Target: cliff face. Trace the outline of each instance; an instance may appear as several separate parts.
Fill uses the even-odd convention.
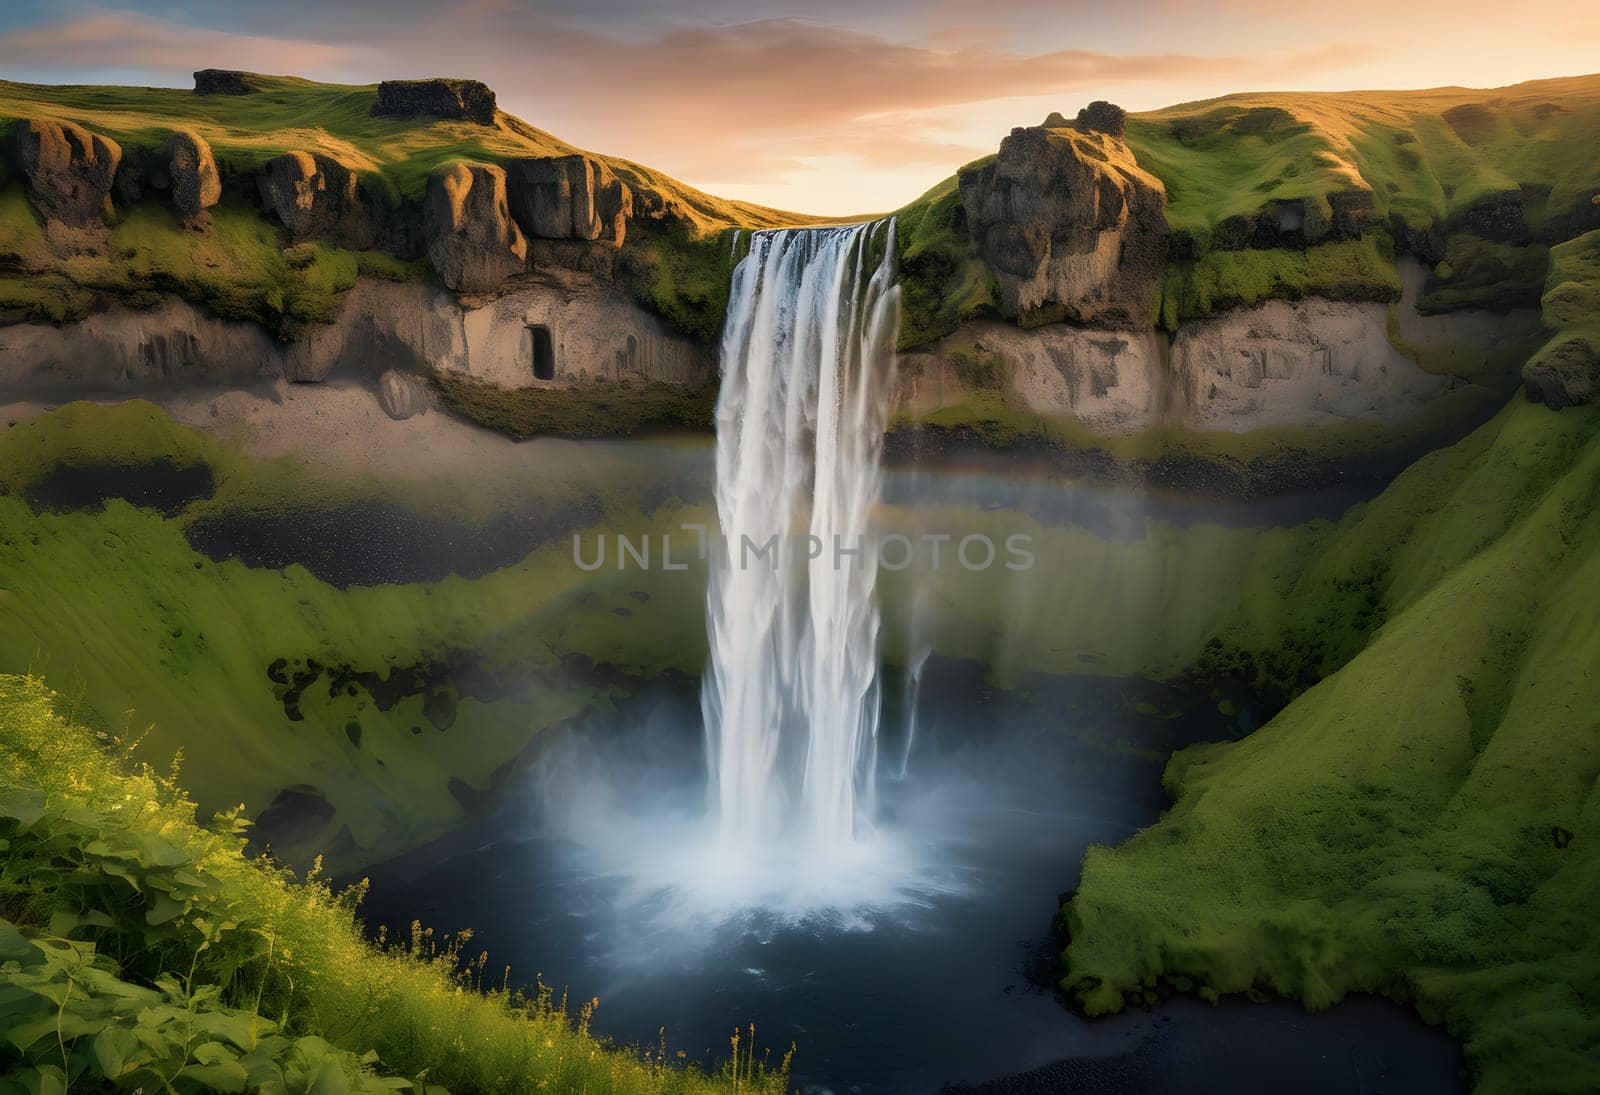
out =
[[[267,162],[257,181],[263,206],[280,221],[294,242],[315,238],[331,240],[360,250],[373,246],[377,233],[366,201],[360,191],[356,171],[331,156],[303,151],[289,151]]]
[[[168,138],[165,148],[167,175],[172,202],[185,226],[192,229],[203,230],[210,227],[210,216],[207,210],[218,202],[221,196],[221,180],[210,146],[204,139],[188,131],[176,131]]]
[[[363,279],[346,295],[335,321],[294,342],[282,342],[254,323],[219,319],[175,297],[147,310],[115,307],[77,323],[59,326],[31,324],[0,328],[0,398],[124,397],[157,390],[245,385],[275,378],[310,383],[340,376],[375,380],[388,370],[450,369],[508,388],[636,379],[677,383],[705,383],[713,373],[710,350],[675,332],[623,294],[577,274],[547,271],[481,307],[467,308],[447,291],[421,283]],[[549,340],[550,378],[538,376],[533,341],[536,328]]]
[[[511,166],[511,196],[513,216],[535,236],[549,239],[598,240],[620,246],[625,242],[627,220],[633,209],[633,192],[603,163],[582,154],[561,157],[519,161]]]
[[[47,119],[34,119],[16,123],[13,133],[17,159],[28,184],[29,195],[44,221],[48,242],[57,253],[69,254],[102,249],[107,239],[105,221],[110,211],[110,193],[123,152],[116,142],[70,122]]]
[[[1539,315],[1530,309],[1504,315],[1476,311],[1424,316],[1414,310],[1424,273],[1412,263],[1406,267],[1406,298],[1397,306],[1323,300],[1275,301],[1184,326],[1173,338],[1154,330],[1119,331],[1056,325],[1027,330],[993,320],[968,323],[930,349],[902,355],[897,398],[902,412],[920,419],[992,394],[1014,409],[1080,425],[1097,434],[1128,434],[1163,427],[1245,432],[1286,427],[1327,427],[1360,421],[1398,425],[1422,417],[1448,392],[1471,388],[1487,401],[1513,385],[1516,367],[1542,337]]]
[[[447,287],[468,292],[485,292],[525,268],[528,247],[519,226],[513,221],[508,207],[505,170],[494,165],[457,163],[440,169],[430,178],[424,225],[429,259]]]
[[[1166,257],[1165,191],[1160,181],[1139,167],[1125,141],[1111,133],[1067,125],[1012,130],[993,161],[961,171],[958,183],[972,241],[998,278],[1001,314],[1029,325],[1065,320],[1088,325],[1133,328],[1149,326],[1154,310],[1154,290]]]

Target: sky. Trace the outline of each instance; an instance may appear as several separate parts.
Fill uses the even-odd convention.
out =
[[[556,0],[529,4],[515,0],[122,0],[99,5],[69,0],[8,0],[0,9],[0,77],[24,81],[189,86],[196,67],[237,68],[346,83],[443,75],[481,79],[495,89],[501,108],[580,147],[638,161],[717,194],[805,212],[844,214],[894,209],[996,146],[1009,129],[1103,98],[1137,111],[1237,91],[1500,86],[1528,79],[1600,71],[1600,3],[1575,0],[1219,0],[1206,4],[1177,0],[819,0],[805,5],[777,0]]]

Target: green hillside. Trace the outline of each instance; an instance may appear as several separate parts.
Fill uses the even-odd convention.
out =
[[[0,322],[79,319],[110,301],[146,307],[167,291],[201,302],[223,317],[254,320],[290,339],[333,317],[341,296],[359,273],[388,277],[427,276],[418,253],[350,252],[323,238],[293,243],[260,206],[255,177],[272,158],[293,150],[328,156],[356,173],[363,195],[387,222],[418,221],[428,179],[436,168],[457,161],[496,163],[573,154],[582,151],[512,116],[498,112],[491,126],[460,120],[373,116],[377,85],[328,85],[292,77],[250,75],[251,94],[202,94],[185,89],[21,84],[0,80],[0,131],[20,120],[43,118],[77,124],[122,146],[123,157],[111,198],[110,245],[99,254],[62,255],[47,247],[41,219],[30,205],[17,163],[0,167]],[[597,156],[618,176],[671,214],[659,223],[636,223],[618,258],[616,277],[621,286],[690,335],[710,341],[720,324],[728,280],[725,230],[813,222],[818,219],[709,195],[628,160]],[[194,134],[210,144],[224,192],[210,233],[186,232],[165,197],[143,192],[137,181],[141,163],[157,162],[166,139],[176,130]]]
[[[1128,117],[1126,139],[1140,166],[1162,181],[1173,244],[1156,318],[1165,326],[1273,298],[1395,299],[1399,292],[1394,255],[1417,254],[1433,271],[1421,306],[1430,310],[1537,306],[1548,265],[1548,248],[1600,224],[1600,167],[1592,151],[1600,142],[1600,76],[1583,76],[1484,90],[1453,88],[1414,92],[1241,93]],[[995,301],[973,290],[975,254],[963,231],[937,237],[940,262],[908,265],[907,313],[901,345],[923,345],[966,319],[992,313]],[[935,235],[919,225],[963,225],[953,178],[899,211],[914,247],[928,248]]]
[[[1600,1087],[1600,905],[1600,737],[1595,720],[1600,693],[1600,414],[1591,409],[1555,414],[1520,401],[1464,442],[1421,460],[1376,501],[1347,517],[1285,594],[1279,648],[1289,652],[1332,639],[1349,652],[1323,665],[1335,671],[1262,728],[1239,742],[1195,747],[1174,756],[1165,777],[1176,804],[1160,822],[1120,847],[1090,849],[1079,890],[1063,911],[1072,933],[1063,985],[1095,1014],[1178,988],[1213,995],[1266,990],[1323,1008],[1352,992],[1379,992],[1410,1003],[1463,1039],[1479,1092],[1581,1092]],[[1331,592],[1368,589],[1365,627]],[[1221,632],[1213,661],[1227,666],[1231,640]]]
[[[373,116],[378,86],[324,84],[295,77],[250,75],[254,93],[199,95],[188,89],[87,85],[40,85],[0,81],[0,119],[48,117],[70,121],[119,141],[125,151],[159,149],[173,128],[195,131],[210,144],[224,175],[248,175],[276,155],[296,149],[327,154],[389,189],[396,200],[421,201],[429,174],[439,165],[457,160],[497,163],[517,158],[558,156],[584,151],[503,112],[491,127],[458,120]],[[693,209],[704,231],[735,225],[758,227],[804,222],[809,218],[747,203],[716,198],[624,159],[598,156],[623,178],[659,191]]]

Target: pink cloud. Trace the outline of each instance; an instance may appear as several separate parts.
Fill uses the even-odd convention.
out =
[[[235,34],[206,28],[179,25],[136,14],[112,12],[38,26],[18,28],[0,35],[0,64],[46,69],[144,69],[156,72],[182,73],[203,67],[234,68],[260,72],[311,75],[330,72],[351,65],[355,53],[339,45],[277,37]]]

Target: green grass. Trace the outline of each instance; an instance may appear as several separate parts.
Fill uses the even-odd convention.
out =
[[[1434,266],[1433,275],[1418,302],[1418,310],[1426,314],[1445,312],[1466,308],[1483,308],[1497,311],[1538,306],[1550,261],[1550,249],[1542,244],[1518,246],[1487,241],[1471,235],[1457,233],[1448,238],[1443,259]]]
[[[669,1063],[665,1044],[643,1052],[612,1047],[589,1034],[593,1000],[573,1016],[543,988],[529,997],[512,987],[511,972],[459,962],[467,935],[448,941],[417,925],[409,938],[378,948],[365,939],[356,915],[360,889],[336,895],[313,873],[302,879],[242,852],[248,821],[233,809],[204,826],[174,779],[138,765],[135,745],[76,724],[57,712],[61,701],[32,679],[0,674],[0,837],[7,852],[0,882],[0,1027],[0,1089],[18,1092],[102,1090],[337,1092],[527,1092],[653,1093],[780,1092],[787,1087],[787,1058],[770,1065],[756,1054],[754,1031],[733,1034],[730,1063],[711,1076]]]
[[[288,339],[332,318],[340,297],[358,272],[387,277],[426,277],[426,265],[375,252],[354,254],[316,242],[285,250],[281,230],[255,210],[255,174],[273,157],[297,149],[327,155],[354,169],[371,201],[394,216],[419,215],[429,175],[442,164],[458,161],[501,163],[523,158],[568,155],[581,150],[504,113],[490,127],[461,121],[372,117],[377,85],[329,85],[291,77],[258,76],[254,94],[201,96],[182,89],[36,85],[0,81],[0,128],[10,120],[49,117],[72,121],[119,142],[127,159],[158,154],[173,129],[190,130],[209,142],[222,175],[224,196],[209,237],[184,231],[158,194],[118,210],[111,248],[104,258],[60,260],[45,247],[41,229],[16,180],[0,198],[0,252],[20,255],[27,273],[0,276],[0,320],[77,320],[110,300],[149,305],[164,291],[202,302],[223,317],[256,320]],[[709,195],[627,160],[597,156],[632,186],[657,191],[677,215],[670,230],[636,220],[623,250],[620,282],[640,300],[687,334],[709,342],[720,327],[727,289],[726,229],[810,223],[818,219]]]
[[[1600,184],[1592,150],[1600,141],[1600,76],[1529,82],[1495,90],[1445,89],[1412,92],[1246,93],[1129,116],[1127,140],[1141,167],[1160,179],[1167,192],[1166,218],[1177,243],[1164,278],[1155,322],[1164,327],[1269,299],[1315,295],[1349,300],[1389,300],[1398,296],[1393,234],[1450,236],[1444,274],[1429,286],[1423,307],[1436,311],[1480,306],[1502,310],[1534,304],[1544,272],[1545,246],[1495,243],[1482,239],[1468,217],[1485,203],[1511,195],[1526,199],[1526,226],[1536,239],[1561,240]],[[924,346],[949,333],[962,319],[988,314],[992,276],[968,240],[953,177],[899,212],[908,241],[902,271],[905,299],[902,348]],[[1230,220],[1250,217],[1277,202],[1303,207],[1308,247],[1230,251],[1212,246],[1217,228]],[[1370,196],[1372,225],[1360,240],[1328,240],[1339,195],[1354,192]],[[923,248],[926,258],[913,260],[913,247]]]
[[[902,315],[898,338],[902,350],[927,345],[952,332],[962,321],[998,315],[998,291],[993,273],[973,249],[955,178],[950,178],[897,213]]]
[[[1093,1013],[1115,1010],[1169,983],[1197,983],[1206,995],[1265,989],[1323,1008],[1351,992],[1378,992],[1406,1001],[1462,1039],[1479,1092],[1577,1092],[1600,1085],[1600,1015],[1591,990],[1600,977],[1600,854],[1594,783],[1600,760],[1592,713],[1600,702],[1600,631],[1595,627],[1600,581],[1600,410],[1552,412],[1519,401],[1466,441],[1422,460],[1375,502],[1353,513],[1309,555],[1287,593],[1278,629],[1333,636],[1322,668],[1335,671],[1260,730],[1240,742],[1195,747],[1174,756],[1165,778],[1176,803],[1161,822],[1120,847],[1090,849],[1079,890],[1065,910],[1071,933],[1063,984]],[[1369,608],[1363,621],[1339,604],[1340,591],[1364,587]]]
[[[1598,182],[1591,150],[1600,139],[1600,76],[1530,82],[1488,91],[1454,88],[1410,92],[1252,93],[1178,106],[1130,117],[1128,139],[1143,167],[1160,177],[1169,191],[1168,218],[1173,227],[1204,240],[1219,222],[1277,200],[1309,201],[1326,213],[1329,194],[1354,188],[1371,191],[1380,223],[1391,216],[1414,230],[1444,224],[1490,196],[1529,188],[1528,222],[1536,234],[1547,230],[1577,207]]]
[[[453,371],[436,370],[428,378],[445,408],[475,423],[521,440],[541,435],[586,438],[622,436],[645,430],[687,429],[704,431],[713,428],[716,385],[693,387],[649,381],[596,383],[577,388],[537,388],[505,389]]]
[[[1232,308],[1251,307],[1272,299],[1298,300],[1313,296],[1339,300],[1397,301],[1402,289],[1395,268],[1392,242],[1386,233],[1371,230],[1360,239],[1324,242],[1301,251],[1285,249],[1252,249],[1233,251],[1207,251],[1198,260],[1168,263],[1161,294],[1160,321],[1165,330],[1175,331],[1179,323],[1203,318]]]
[[[1191,235],[1204,249],[1213,228],[1228,217],[1248,215],[1274,201],[1310,201],[1326,219],[1332,215],[1326,195],[1345,181],[1335,167],[1320,160],[1329,143],[1306,122],[1278,104],[1279,95],[1226,100],[1129,118],[1127,139],[1141,167],[1159,177],[1167,191],[1167,219],[1173,230]]]
[[[20,255],[35,273],[0,278],[0,310],[21,311],[19,318],[59,321],[81,318],[106,299],[136,306],[153,306],[167,292],[201,303],[223,318],[257,321],[284,338],[293,338],[335,317],[339,301],[360,274],[395,279],[421,275],[426,265],[404,263],[382,252],[354,252],[316,241],[285,248],[279,231],[250,206],[233,197],[213,209],[213,229],[205,234],[184,231],[172,209],[152,203],[135,204],[112,229],[107,253],[59,259],[49,253],[43,231],[20,186],[15,181],[0,191],[0,250]]]
[[[320,151],[361,172],[362,178],[400,202],[421,202],[429,175],[440,165],[457,160],[500,162],[516,158],[564,155],[583,151],[510,115],[501,115],[493,126],[442,119],[407,119],[371,116],[377,86],[325,84],[290,76],[254,76],[255,94],[201,96],[185,89],[84,85],[41,85],[0,81],[0,119],[50,117],[68,120],[114,139],[127,150],[158,150],[174,128],[188,128],[209,142],[224,177],[251,174],[271,158],[290,150]],[[752,204],[718,199],[622,159],[598,156],[626,179],[636,179],[680,202],[703,227],[789,223],[791,215]]]
[[[661,228],[638,225],[631,232],[621,258],[621,278],[638,300],[680,330],[703,343],[714,344],[722,327],[733,268],[748,251],[748,233],[741,235],[736,256],[731,231],[697,235],[682,228]]]
[[[1600,229],[1552,248],[1550,268],[1541,302],[1541,313],[1545,327],[1556,333],[1528,361],[1529,368],[1566,357],[1590,363],[1591,373],[1600,367],[1600,332]]]

